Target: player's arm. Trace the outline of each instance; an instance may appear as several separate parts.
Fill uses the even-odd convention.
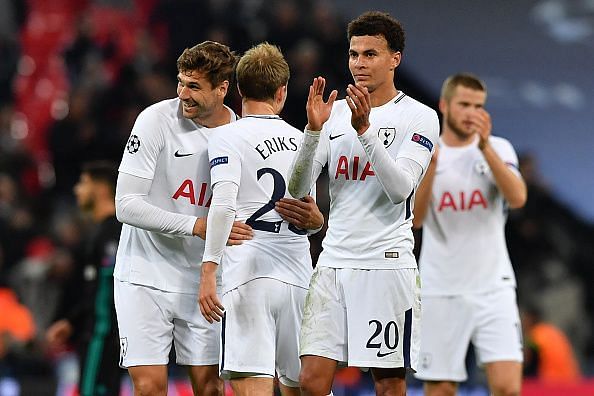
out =
[[[224,251],[225,245],[232,228],[236,212],[236,202],[238,190],[237,184],[230,182],[218,182],[213,187],[213,195],[208,220],[205,248],[201,270],[201,276],[199,294],[199,303],[201,312],[205,319],[211,323],[221,320],[224,308],[221,303],[217,295],[216,280],[216,276],[217,268],[221,261]]]
[[[316,154],[321,132],[325,122],[329,119],[334,102],[338,93],[335,89],[330,94],[328,100],[324,102],[323,97],[325,86],[325,79],[321,77],[316,77],[310,87],[306,107],[308,122],[302,142],[295,160],[291,167],[288,188],[289,193],[295,198],[300,199],[308,195],[313,185],[321,172],[323,164],[313,159]]]
[[[192,236],[198,236],[204,240],[206,236],[207,217],[199,217],[171,212],[160,208],[148,202],[147,198],[152,184],[152,180],[120,172],[118,178],[116,189],[116,216],[120,222],[150,231],[175,235]],[[228,243],[232,245],[241,244],[243,240],[251,239],[252,232],[249,226],[240,222],[234,222]]]
[[[527,198],[527,188],[525,183],[521,176],[510,168],[502,159],[490,143],[489,138],[490,138],[492,125],[489,113],[483,109],[479,109],[473,116],[472,121],[479,136],[479,144],[478,146],[491,170],[496,184],[510,207],[511,208],[520,208],[524,206]]]
[[[347,89],[347,103],[351,111],[351,124],[355,130],[372,166],[377,178],[386,194],[392,203],[397,204],[404,202],[412,193],[419,181],[423,172],[423,167],[418,162],[406,157],[399,157],[393,159],[370,127],[369,116],[371,109],[371,99],[368,91],[364,86],[350,84]]]
[[[189,236],[194,235],[194,227],[197,222],[198,218],[193,216],[175,213],[164,210],[148,202],[147,198],[152,184],[152,180],[133,175],[126,173],[120,172],[117,180],[115,201],[116,205],[116,216],[119,221],[136,227],[151,231],[176,235],[185,235]]]
[[[418,187],[415,197],[413,224],[413,228],[421,228],[428,210],[431,198],[433,182],[435,176],[435,172],[437,164],[439,150],[437,146],[436,146],[426,173]]]

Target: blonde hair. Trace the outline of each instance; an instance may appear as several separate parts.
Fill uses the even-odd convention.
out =
[[[273,99],[275,94],[279,87],[287,85],[290,75],[289,67],[281,51],[277,46],[264,42],[253,47],[246,52],[240,59],[236,69],[236,76],[239,89],[243,97],[256,100],[266,100]]]
[[[486,84],[480,79],[476,76],[472,74],[468,73],[461,73],[450,76],[444,82],[442,86],[441,94],[441,98],[448,102],[449,102],[454,94],[455,88],[458,86],[463,86],[470,89],[485,92],[487,92]]]

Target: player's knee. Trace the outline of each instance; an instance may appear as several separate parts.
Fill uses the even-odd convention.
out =
[[[329,385],[325,379],[311,371],[306,370],[302,370],[299,377],[300,388],[302,396],[309,396],[328,395],[331,390],[331,382]]]
[[[436,382],[432,381],[427,381],[424,386],[425,392],[424,392],[426,396],[455,396],[457,389],[457,384],[453,382],[445,381],[440,381]]]
[[[516,384],[509,382],[499,382],[491,385],[491,391],[494,396],[519,396],[520,392],[521,384]]]
[[[202,373],[198,376],[193,378],[193,387],[195,391],[195,396],[218,396],[223,395],[224,391],[224,382],[218,375],[217,371],[213,372],[207,371]]]
[[[222,396],[224,393],[224,383],[222,379],[218,378],[212,378],[207,381],[203,383],[202,387],[199,390],[196,396]]]
[[[167,393],[167,382],[150,376],[139,376],[133,380],[134,390],[134,396],[165,396]]]
[[[375,389],[376,395],[381,396],[406,396],[406,382],[403,380],[388,380],[384,379],[384,380],[375,381]]]

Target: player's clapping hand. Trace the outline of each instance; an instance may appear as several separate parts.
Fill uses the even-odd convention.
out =
[[[489,113],[483,108],[480,108],[471,114],[470,119],[472,123],[472,131],[478,134],[480,140],[483,144],[487,142],[491,134],[492,126],[491,118]]]
[[[239,245],[243,243],[243,241],[253,239],[253,232],[252,228],[248,225],[239,221],[235,221],[231,230],[227,243],[228,246]]]
[[[309,195],[300,200],[288,198],[283,198],[275,203],[275,209],[284,220],[296,226],[301,229],[305,229],[314,230],[320,228],[324,222],[324,217],[317,206],[315,200]]]
[[[224,309],[217,295],[216,280],[216,273],[218,265],[213,262],[202,262],[200,285],[199,292],[199,302],[200,310],[205,319],[210,323],[216,322],[220,321],[224,313]]]
[[[323,124],[329,119],[333,104],[338,94],[337,90],[332,91],[329,96],[328,101],[324,102],[323,96],[326,82],[323,77],[315,77],[311,86],[310,84],[308,97],[306,105],[306,109],[308,121],[307,129],[311,131],[321,131]]]
[[[349,84],[347,88],[347,94],[346,101],[352,113],[351,118],[351,124],[358,134],[361,135],[370,127],[369,118],[371,110],[371,100],[369,92],[367,88],[359,84]]]

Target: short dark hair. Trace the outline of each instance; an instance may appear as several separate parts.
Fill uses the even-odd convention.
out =
[[[115,163],[109,161],[105,161],[99,160],[84,163],[82,167],[81,174],[87,174],[93,181],[97,182],[101,182],[107,185],[111,190],[113,196],[115,196],[116,185],[118,176],[118,169]]]
[[[486,84],[480,79],[476,76],[470,73],[460,73],[449,76],[444,82],[442,86],[441,94],[441,98],[448,103],[454,94],[454,91],[457,86],[463,86],[467,88],[478,91],[487,92]]]
[[[205,41],[190,48],[186,48],[177,60],[177,70],[182,73],[196,71],[202,72],[213,87],[217,86],[226,80],[232,85],[237,60],[237,56],[233,53],[228,46],[212,41]]]
[[[250,99],[261,100],[265,100],[274,99],[274,96],[279,87],[287,85],[290,75],[289,67],[280,49],[276,46],[265,42],[249,49],[240,59],[236,71],[239,90],[242,96]]]
[[[376,11],[369,11],[362,14],[348,24],[347,34],[349,42],[353,36],[373,36],[382,35],[386,40],[390,49],[395,52],[403,52],[405,45],[405,32],[400,22],[387,13]]]

